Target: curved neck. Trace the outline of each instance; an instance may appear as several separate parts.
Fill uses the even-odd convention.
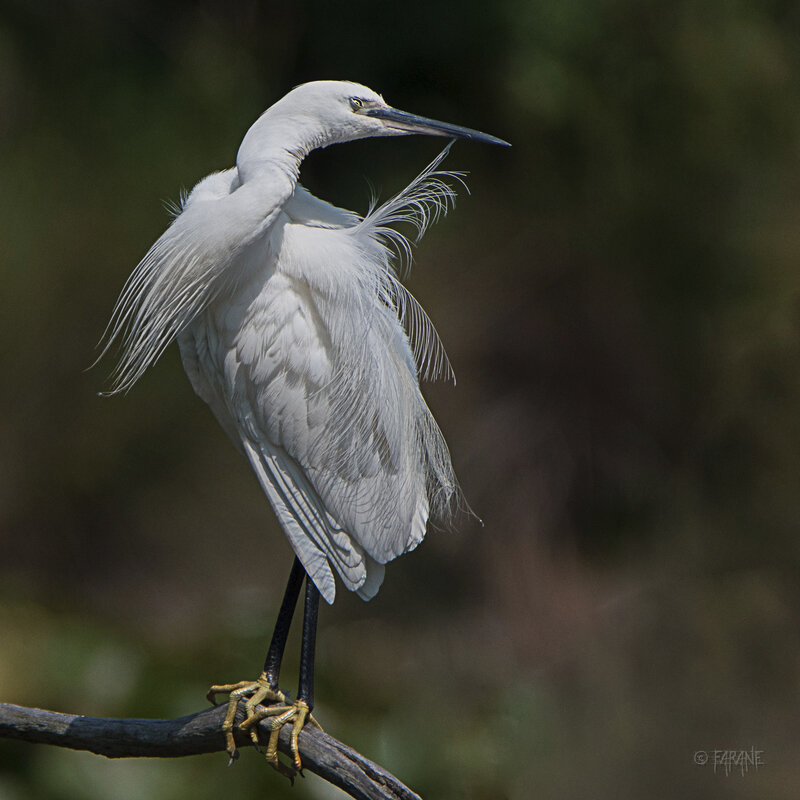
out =
[[[317,119],[301,115],[288,115],[273,107],[265,112],[251,127],[246,134],[240,146],[236,161],[241,181],[246,182],[264,170],[281,169],[294,183],[298,180],[300,165],[310,151],[327,143],[328,137]]]

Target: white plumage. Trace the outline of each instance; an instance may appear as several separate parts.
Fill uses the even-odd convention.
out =
[[[444,351],[428,316],[399,282],[395,261],[410,250],[408,241],[391,225],[411,221],[420,233],[455,197],[448,179],[459,175],[437,171],[449,147],[401,193],[363,218],[314,197],[297,182],[300,163],[312,148],[361,137],[418,132],[479,137],[484,135],[396,112],[367,87],[342,82],[318,82],[298,87],[269,109],[245,135],[234,168],[207,176],[185,199],[172,222],[127,281],[108,327],[106,349],[118,340],[123,350],[114,375],[113,392],[127,391],[175,338],[190,382],[251,465],[298,557],[327,602],[334,601],[336,572],[346,587],[368,600],[379,590],[387,562],[419,545],[431,516],[451,506],[458,492],[446,444],[419,390],[419,377],[453,376]]]

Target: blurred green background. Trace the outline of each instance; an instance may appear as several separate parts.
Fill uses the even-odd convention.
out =
[[[800,784],[800,536],[800,5],[788,2],[585,0],[389,3],[37,2],[4,0],[0,13],[0,700],[93,715],[169,717],[199,710],[208,685],[257,675],[292,556],[254,479],[183,375],[174,346],[126,398],[98,399],[112,362],[86,372],[122,282],[169,221],[161,205],[210,171],[231,166],[243,133],[262,110],[299,82],[327,77],[364,82],[402,109],[489,131],[514,143],[509,151],[458,142],[445,166],[468,170],[471,194],[423,240],[409,284],[439,328],[458,376],[458,386],[432,385],[427,394],[449,441],[466,496],[485,526],[467,520],[453,533],[432,532],[418,551],[389,568],[382,593],[370,605],[346,594],[322,610],[318,660],[318,715],[327,729],[391,770],[428,799],[523,800],[530,798],[795,798]],[[0,800],[339,796],[312,775],[293,789],[250,751],[230,770],[223,754],[180,761],[121,761],[0,741]],[[441,141],[413,137],[354,143],[311,154],[302,181],[323,198],[364,212],[372,185],[383,198],[405,185],[438,151]],[[764,766],[743,776],[694,764],[695,750],[761,749]],[[283,681],[294,692],[297,640],[292,638]]]

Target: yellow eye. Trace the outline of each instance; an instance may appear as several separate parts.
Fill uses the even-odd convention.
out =
[[[350,98],[350,103],[351,107],[354,111],[358,111],[364,107],[364,102],[358,98],[352,97],[354,98]]]

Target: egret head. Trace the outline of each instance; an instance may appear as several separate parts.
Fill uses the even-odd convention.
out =
[[[388,105],[378,93],[360,84],[343,81],[316,81],[298,86],[267,110],[246,135],[239,152],[239,158],[255,156],[258,149],[281,142],[283,147],[303,156],[312,149],[335,143],[371,137],[419,134],[469,139],[493,144],[508,145],[505,141],[478,131],[422,117],[395,109]]]

